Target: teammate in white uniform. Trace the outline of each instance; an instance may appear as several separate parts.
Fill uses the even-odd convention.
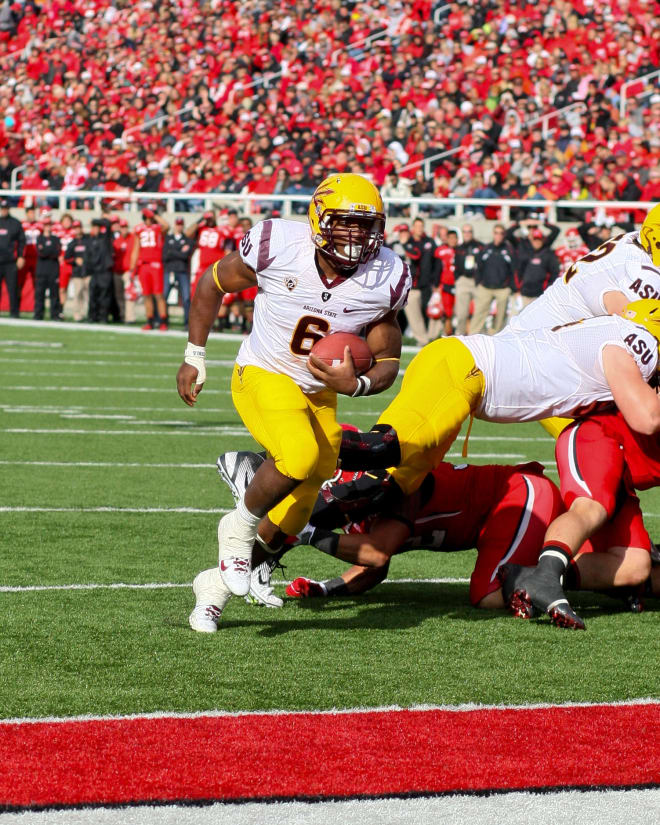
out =
[[[365,435],[346,432],[341,452],[342,470],[393,468],[391,476],[407,496],[416,491],[426,474],[441,462],[468,417],[473,416],[489,421],[506,422],[532,421],[554,416],[581,416],[603,404],[614,402],[631,428],[642,433],[660,432],[660,400],[648,382],[655,377],[658,361],[658,345],[654,335],[641,323],[649,312],[660,314],[660,301],[643,300],[629,304],[622,316],[603,316],[554,328],[524,332],[504,331],[496,336],[477,335],[437,340],[423,348],[406,370],[400,392],[379,417],[377,433],[370,433],[371,448],[377,436],[381,441],[380,461],[375,460],[371,449],[365,449]],[[558,609],[572,612],[567,602]]]
[[[632,356],[644,381],[648,382],[655,374],[658,357],[657,343],[648,331],[619,316],[606,315],[554,328],[516,332],[504,330],[496,336],[475,335],[460,339],[473,355],[476,364],[485,376],[485,391],[474,417],[494,422],[536,421],[549,416],[579,417],[596,408],[614,400],[605,372],[603,357],[606,346],[616,346]]]
[[[193,406],[205,380],[205,344],[223,295],[258,285],[253,330],[241,347],[232,378],[232,397],[244,424],[269,455],[252,479],[234,511],[221,519],[218,529],[220,566],[200,573],[193,584],[197,604],[189,619],[194,630],[213,633],[230,594],[246,595],[250,586],[252,552],[260,519],[266,518],[266,550],[275,552],[286,535],[296,534],[309,519],[320,484],[334,473],[341,440],[341,429],[336,420],[336,393],[356,396],[381,392],[392,384],[398,373],[402,337],[395,317],[406,301],[411,282],[408,269],[392,251],[382,248],[385,214],[379,192],[366,178],[351,174],[333,174],[321,183],[312,197],[307,223],[269,219],[250,229],[237,250],[214,264],[202,275],[191,307],[189,341],[177,379],[179,393],[184,402]],[[348,347],[341,365],[329,366],[309,353],[314,343],[328,333],[343,331],[358,334],[363,328],[375,362],[365,375],[357,377]]]
[[[619,313],[630,302],[647,298],[660,299],[660,249],[656,246],[660,231],[660,206],[656,206],[648,214],[640,230],[617,236],[606,241],[571,265],[561,278],[556,281],[535,301],[511,319],[508,328],[515,330],[541,329],[599,315]]]

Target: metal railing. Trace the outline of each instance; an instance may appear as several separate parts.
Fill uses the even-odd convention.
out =
[[[27,197],[34,199],[38,205],[47,202],[60,211],[75,209],[73,202],[90,205],[79,207],[86,211],[100,212],[102,202],[114,204],[113,209],[127,215],[137,216],[147,203],[165,202],[166,211],[171,217],[176,212],[198,213],[215,207],[233,207],[245,214],[257,218],[270,214],[261,208],[267,204],[281,204],[279,211],[282,217],[294,217],[292,206],[296,204],[304,205],[304,211],[298,214],[304,215],[311,195],[261,194],[238,194],[222,192],[200,193],[152,193],[87,190],[70,191],[2,189],[2,196],[18,201]],[[471,222],[483,217],[484,208],[498,208],[498,220],[509,221],[512,209],[523,209],[527,212],[544,214],[548,221],[555,223],[558,209],[566,209],[572,212],[592,210],[631,213],[638,210],[646,211],[657,204],[642,201],[550,200],[454,197],[438,198],[431,196],[402,198],[384,198],[385,204],[408,209],[407,219],[423,214],[433,217],[444,217],[433,214],[446,209],[451,213],[444,216],[453,220],[466,218],[469,213]]]
[[[649,80],[660,75],[660,69],[658,69],[645,75],[631,79],[622,85],[620,90],[619,113],[622,118],[626,116],[628,101],[628,89],[640,82],[644,84]],[[645,88],[638,94],[642,95],[651,93],[651,90]]]
[[[542,130],[543,138],[546,139],[549,135],[549,131],[548,127],[549,121],[557,117],[565,117],[568,113],[573,111],[578,112],[586,111],[588,106],[582,101],[577,101],[566,106],[548,113],[535,116],[522,122],[522,125],[526,127],[532,126],[537,123],[542,123]]]
[[[441,21],[441,17],[443,13],[447,11],[451,8],[451,4],[447,3],[437,7],[432,11],[432,20],[435,26],[439,25]]]

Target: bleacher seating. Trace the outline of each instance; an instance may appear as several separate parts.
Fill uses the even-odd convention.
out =
[[[129,0],[53,0],[46,5],[30,1],[0,4],[0,185],[7,190],[16,179],[22,188],[154,192],[310,193],[327,170],[367,172],[387,193],[559,199],[660,200],[660,96],[657,76],[630,83],[659,69],[660,25],[652,0],[542,0],[530,4],[496,0],[432,5],[428,0],[377,2],[231,0],[140,2]]]

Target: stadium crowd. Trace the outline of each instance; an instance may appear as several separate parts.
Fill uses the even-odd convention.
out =
[[[508,0],[476,0],[433,5],[429,0],[374,2],[267,2],[263,0],[164,0],[160,2],[57,0],[48,4],[5,0],[0,7],[0,99],[0,187],[9,188],[13,174],[23,189],[209,193],[310,194],[328,169],[366,173],[389,196],[449,196],[653,200],[660,197],[660,95],[656,79],[628,88],[625,116],[619,112],[623,84],[656,70],[660,61],[660,29],[653,0],[566,0],[513,3]],[[542,124],[541,117],[573,104],[573,109]]]

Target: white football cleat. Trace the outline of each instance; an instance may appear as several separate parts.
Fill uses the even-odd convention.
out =
[[[250,604],[257,604],[272,608],[282,608],[284,601],[273,593],[273,588],[270,584],[271,576],[279,561],[275,555],[268,558],[252,571],[249,594],[245,596],[245,601]]]
[[[219,475],[227,485],[236,503],[242,498],[254,475],[265,459],[264,455],[259,454],[249,451],[235,451],[225,453],[218,457],[216,464]]]
[[[192,629],[199,632],[212,633],[217,631],[222,612],[231,595],[221,578],[218,567],[214,567],[199,573],[194,580],[192,585],[196,600],[195,606],[189,617],[189,623]]]
[[[225,585],[236,596],[246,596],[250,590],[251,574],[251,558],[256,532],[246,531],[245,526],[241,523],[238,511],[234,510],[221,518],[218,527],[219,562],[220,574]]]

